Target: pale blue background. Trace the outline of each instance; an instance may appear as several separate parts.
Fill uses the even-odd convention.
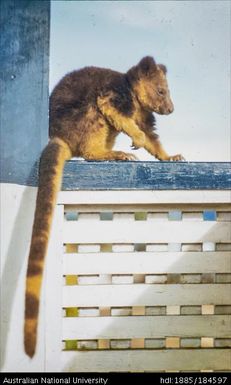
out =
[[[145,55],[151,55],[155,57],[156,61],[167,65],[170,90],[175,106],[175,112],[168,116],[157,116],[158,132],[165,147],[170,154],[181,152],[188,161],[225,161],[230,160],[230,1],[202,1],[52,1],[50,64],[50,84],[51,90],[61,77],[72,70],[91,65],[111,68],[123,72],[135,64]],[[122,134],[117,141],[117,148],[129,151],[131,140]],[[143,150],[138,150],[137,154],[141,160],[155,160]]]

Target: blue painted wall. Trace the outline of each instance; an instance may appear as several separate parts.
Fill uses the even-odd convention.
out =
[[[1,145],[0,149],[1,163],[1,182],[6,182],[36,185],[36,167],[34,167],[42,149],[47,142],[48,134],[48,114],[49,46],[50,1],[0,0],[0,18],[1,31],[0,48],[1,88],[0,92],[1,100],[0,120],[1,130]]]

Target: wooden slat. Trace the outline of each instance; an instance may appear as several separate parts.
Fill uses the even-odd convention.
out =
[[[230,214],[230,198],[228,201],[228,196],[223,196],[222,192],[221,190],[221,195],[224,199],[223,203],[221,202],[218,196],[214,197],[218,199],[218,201],[213,203],[206,203],[206,201],[201,203],[184,202],[184,200],[177,202],[170,195],[169,200],[165,203],[159,203],[154,201],[151,203],[146,203],[144,199],[138,203],[132,202],[123,204],[123,197],[121,197],[121,202],[115,197],[116,200],[114,204],[101,202],[102,203],[94,203],[94,199],[92,196],[93,202],[89,201],[88,203],[79,203],[79,199],[84,192],[82,191],[72,191],[68,192],[65,192],[67,195],[65,203],[60,202],[57,204],[65,204],[65,212],[75,212],[72,217],[72,220],[77,220],[76,213],[99,213],[110,212],[117,213],[114,217],[118,214],[126,214],[134,218],[134,213],[140,212],[144,212],[148,213],[148,218],[150,214],[164,218],[168,217],[168,212],[171,210],[179,210],[183,211],[182,220],[190,220],[189,216],[183,214],[192,213],[191,220],[202,220],[203,212],[205,210],[217,211],[217,215],[220,211],[224,214]],[[106,202],[110,201],[106,194],[105,198]],[[70,202],[72,201],[76,203],[69,203],[69,195],[71,193]],[[223,216],[220,221],[227,221]],[[142,197],[144,193],[144,198],[147,191],[143,191]],[[110,196],[111,190],[106,192]],[[123,193],[118,190],[118,194]],[[179,195],[182,192],[178,191]],[[132,195],[135,192],[131,192]],[[163,192],[157,191],[159,193]]]
[[[157,224],[152,224],[148,221],[135,221],[128,226],[124,221],[95,221],[93,220],[88,223],[84,222],[65,221],[64,226],[63,239],[64,243],[128,243],[150,243],[154,242],[163,243],[176,243],[215,242],[226,242],[230,241],[230,224],[227,222],[182,222],[160,222]]]
[[[170,252],[145,252],[133,253],[129,253],[96,253],[90,254],[86,253],[64,254],[63,259],[63,273],[67,275],[76,274],[76,275],[85,274],[143,274],[185,273],[195,274],[196,273],[227,273],[231,272],[231,252],[213,252],[209,253],[195,252],[178,252],[174,253]]]
[[[85,191],[61,191],[58,196],[58,203],[63,204],[73,204],[82,205],[86,204],[95,205],[104,205],[109,204],[114,205],[129,204],[133,205],[138,204],[151,204],[155,205],[166,204],[215,204],[215,205],[222,204],[230,204],[230,192],[222,190],[218,191],[212,190],[203,191],[205,190],[189,191],[181,190],[173,191],[165,190],[161,191],[157,190],[149,191],[132,191],[128,189],[127,191],[93,191],[89,189]]]
[[[150,316],[110,317],[104,317],[74,318],[72,317],[63,319],[63,340],[88,339],[97,339],[150,338],[165,338],[166,336],[185,337],[206,337],[227,338],[231,336],[231,316],[207,315],[209,316],[156,316],[154,317]]]
[[[63,289],[63,307],[79,307],[118,306],[136,306],[179,305],[198,305],[205,304],[226,305],[231,302],[230,294],[231,288],[231,284],[202,284],[204,285],[188,284],[181,285],[179,284],[157,284],[155,285],[143,284],[137,285],[98,285],[94,286],[90,285],[82,286],[65,286]]]
[[[189,349],[185,350],[177,349],[165,350],[149,350],[103,351],[91,352],[63,352],[64,371],[69,372],[83,372],[87,371],[96,372],[107,372],[111,371],[120,372],[124,371],[127,372],[131,371],[135,372],[140,371],[164,371],[179,370],[183,371],[188,370],[196,371],[203,370],[225,371],[231,369],[231,351],[227,349]]]

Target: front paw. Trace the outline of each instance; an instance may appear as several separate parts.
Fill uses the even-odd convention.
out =
[[[177,154],[175,155],[169,156],[167,160],[170,161],[185,161],[185,159],[181,154]]]
[[[142,132],[141,132],[135,136],[132,137],[133,141],[132,145],[133,149],[137,149],[141,147],[144,147],[146,138],[144,133]]]

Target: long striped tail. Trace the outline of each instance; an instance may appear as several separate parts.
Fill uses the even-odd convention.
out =
[[[71,152],[68,145],[61,139],[57,138],[52,138],[44,150],[41,156],[39,174],[39,182],[33,228],[28,263],[26,283],[25,306],[24,341],[25,353],[32,358],[35,352],[37,337],[37,330],[39,310],[40,295],[44,266],[45,257],[47,249],[54,209],[56,202],[57,194],[60,188],[65,161],[71,158]]]

